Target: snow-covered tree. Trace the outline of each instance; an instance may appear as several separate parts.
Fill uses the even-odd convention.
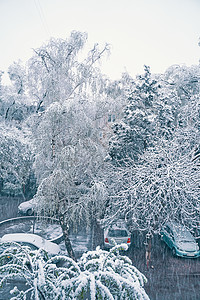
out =
[[[26,70],[24,66],[23,66],[21,61],[17,62],[15,62],[11,65],[10,65],[8,69],[8,73],[10,80],[15,88],[16,93],[20,95],[24,94],[26,90],[26,84],[27,79]]]
[[[162,79],[168,86],[176,91],[177,94],[181,102],[184,103],[192,96],[198,95],[200,91],[200,67],[199,65],[195,65],[188,67],[184,65],[178,66],[180,65],[171,65],[173,66],[169,67],[163,75]]]
[[[36,50],[34,55],[29,62],[29,85],[30,91],[38,100],[36,112],[40,112],[35,117],[33,128],[33,133],[35,148],[35,170],[39,188],[36,196],[39,200],[41,210],[45,213],[57,216],[60,220],[69,254],[73,256],[68,237],[68,226],[71,221],[80,219],[86,206],[85,194],[87,194],[96,178],[99,171],[105,155],[105,150],[99,139],[99,134],[95,124],[98,106],[98,102],[106,98],[105,94],[102,90],[104,79],[100,72],[96,67],[98,62],[108,50],[107,46],[101,49],[96,44],[83,59],[80,54],[88,35],[77,32],[72,32],[71,36],[67,40],[55,39],[51,39],[48,44]]]
[[[141,155],[137,163],[130,161],[127,168],[117,168],[113,174],[113,180],[115,188],[111,193],[113,214],[119,215],[123,214],[130,223],[132,228],[151,234],[158,233],[165,222],[171,220],[175,220],[184,224],[190,229],[194,227],[199,218],[200,204],[199,199],[200,175],[200,171],[194,160],[195,149],[198,148],[200,136],[199,125],[199,98],[195,95],[187,104],[183,106],[177,118],[177,127],[174,132],[173,139],[161,139],[153,146],[148,148],[143,155]]]
[[[2,121],[0,131],[0,175],[2,182],[1,193],[11,195],[20,195],[25,197],[25,187],[30,175],[32,171],[32,161],[33,163],[29,137],[20,130],[13,126],[5,125]]]
[[[25,123],[31,112],[31,102],[26,92],[27,85],[26,84],[26,71],[20,62],[14,63],[8,68],[8,73],[10,77],[11,84],[9,85],[1,84],[0,90],[0,125],[1,147],[0,170],[1,194],[8,195],[23,196],[23,198],[32,196],[35,188],[31,188],[35,185],[33,178],[33,171],[32,167],[33,159],[30,135],[31,131]],[[33,186],[30,188],[29,183]]]
[[[10,78],[10,85],[2,85],[1,90],[0,112],[0,116],[2,120],[19,128],[21,128],[23,121],[30,115],[31,101],[27,94],[27,76],[25,68],[20,61],[18,63],[14,62],[13,64],[9,66],[8,70],[8,74]]]
[[[131,221],[131,226],[136,229],[152,234],[159,232],[164,223],[170,220],[175,220],[180,222],[192,229],[198,220],[200,206],[199,201],[199,181],[200,175],[198,170],[192,161],[193,153],[193,149],[188,142],[183,136],[179,136],[176,140],[170,141],[163,141],[153,148],[149,148],[141,158],[139,164],[131,166],[123,172],[123,176],[124,188],[118,194],[118,207],[116,201],[114,204],[119,211],[120,215],[123,211],[127,220]],[[182,146],[179,145],[182,141]]]
[[[87,115],[86,105],[73,102],[65,102],[61,105],[60,103],[53,103],[42,116],[42,119],[37,129],[36,138],[36,151],[35,168],[39,186],[36,198],[38,198],[40,203],[39,210],[41,209],[45,214],[57,216],[60,220],[68,246],[69,244],[67,229],[69,224],[84,218],[86,224],[87,215],[86,211],[88,210],[87,205],[89,201],[86,196],[91,188],[103,163],[105,155],[105,150],[98,139],[98,134],[93,126],[93,121]],[[70,248],[67,249],[71,252]]]
[[[132,264],[131,260],[127,257],[119,254],[119,250],[127,247],[127,245],[119,245],[112,248],[109,253],[98,248],[94,251],[86,252],[77,262],[66,256],[56,256],[49,259],[43,250],[32,251],[27,247],[23,247],[19,245],[15,244],[5,250],[0,256],[0,271],[4,276],[0,283],[1,287],[5,283],[7,279],[20,279],[25,281],[28,286],[27,291],[19,291],[17,287],[12,290],[13,300],[24,299],[29,295],[35,299],[85,299],[86,297],[92,300],[99,299],[114,299],[118,300],[127,299],[150,299],[143,288],[146,281],[145,276],[136,269]]]
[[[60,102],[80,94],[83,90],[87,90],[88,85],[94,94],[96,91],[96,84],[101,82],[98,80],[94,80],[94,78],[98,78],[100,74],[96,68],[99,61],[109,49],[108,45],[101,49],[97,43],[94,46],[84,58],[82,52],[87,40],[87,34],[79,32],[73,31],[68,39],[57,39],[53,38],[45,45],[35,50],[35,54],[29,61],[29,88],[30,94],[34,97],[37,104],[36,110],[39,111],[48,107],[52,103],[57,101]],[[82,98],[84,99],[82,92]]]
[[[159,233],[163,224],[169,220],[175,220],[184,224],[191,230],[195,225],[198,220],[200,207],[199,198],[200,175],[198,166],[195,162],[196,153],[199,146],[200,133],[199,118],[199,105],[198,82],[192,83],[193,73],[187,73],[187,81],[181,83],[181,73],[179,69],[178,76],[178,80],[175,75],[173,83],[163,80],[168,75],[160,76],[154,76],[160,85],[159,92],[154,98],[151,109],[149,111],[153,112],[150,119],[154,128],[148,126],[148,130],[151,129],[148,134],[149,140],[148,147],[139,149],[137,158],[130,155],[133,148],[130,149],[127,140],[134,143],[135,138],[128,139],[131,121],[134,125],[133,130],[137,128],[138,120],[134,114],[129,113],[130,119],[125,124],[119,135],[114,132],[111,147],[115,141],[119,147],[116,152],[117,156],[119,151],[119,157],[114,157],[119,163],[121,150],[124,151],[123,164],[113,164],[113,175],[107,178],[109,184],[110,205],[108,209],[106,221],[111,223],[114,218],[125,217],[129,223],[131,231],[135,229],[151,235],[155,233]],[[141,118],[139,135],[145,138],[145,134],[142,130],[146,125],[146,121]],[[188,89],[188,95],[180,93],[179,85],[184,87],[184,83]],[[123,120],[127,120],[125,115]],[[196,75],[198,78],[198,71]]]
[[[183,110],[195,95],[198,97],[199,93],[199,85],[200,71],[198,66],[187,68],[188,67],[173,66],[167,70],[164,74],[150,74],[150,68],[145,66],[145,71],[144,75],[140,75],[132,85],[129,90],[130,90],[128,98],[128,103],[125,108],[123,118],[113,126],[113,135],[110,141],[110,155],[112,158],[113,162],[121,163],[128,160],[130,158],[137,161],[138,157],[142,154],[150,147],[157,143],[158,140],[162,138],[167,139],[172,139],[174,134],[175,128],[180,125],[179,122],[181,123],[180,116]]]
[[[138,76],[137,81],[132,84],[132,90],[128,98],[128,103],[124,110],[124,116],[121,121],[113,125],[113,132],[114,134],[110,142],[110,148],[109,152],[111,157],[113,161],[120,163],[125,162],[127,158],[131,158],[137,160],[139,155],[143,153],[153,142],[156,128],[155,123],[156,116],[154,104],[158,96],[158,90],[159,88],[156,80],[152,79],[149,67],[145,66],[145,74]]]

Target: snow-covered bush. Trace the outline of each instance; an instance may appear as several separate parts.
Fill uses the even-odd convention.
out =
[[[119,249],[127,249],[127,245],[118,245],[112,248],[109,252],[102,250],[98,247],[97,247],[96,251],[90,251],[84,254],[83,255],[78,263],[81,270],[81,272],[74,282],[74,294],[75,298],[79,299],[80,292],[90,295],[90,299],[149,299],[143,288],[144,284],[146,280],[145,276],[138,271],[132,264],[131,260],[127,257],[119,254]]]
[[[32,294],[30,295],[35,298],[32,299],[47,299],[43,297],[45,291],[45,296],[49,294],[50,296],[50,290],[51,286],[45,282],[46,278],[45,273],[43,267],[48,260],[49,259],[47,253],[43,249],[35,250],[31,250],[31,248],[27,246],[21,246],[20,244],[13,242],[2,242],[0,245],[1,249],[0,258],[0,289],[9,280],[15,279],[20,282],[24,282],[29,288],[25,291],[19,291],[16,286],[10,293],[16,296],[11,299],[26,299],[26,296]]]
[[[44,251],[39,250],[33,251],[29,248],[14,244],[10,244],[0,255],[0,273],[4,275],[0,283],[1,287],[5,283],[7,279],[23,279],[29,288],[25,291],[19,291],[16,286],[11,292],[13,296],[12,300],[23,299],[27,299],[31,294],[31,299],[52,299],[56,300],[73,299],[89,299],[93,300],[98,299],[149,299],[143,287],[146,280],[145,276],[136,269],[128,257],[119,254],[119,250],[127,247],[127,245],[118,245],[114,247],[108,252],[97,247],[96,251],[90,251],[82,255],[78,263],[66,256],[55,256],[49,259]]]

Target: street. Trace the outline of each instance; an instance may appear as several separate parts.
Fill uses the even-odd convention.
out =
[[[128,255],[131,259],[134,266],[138,268],[147,278],[148,282],[145,286],[145,289],[151,300],[200,300],[200,258],[194,259],[189,258],[185,258],[173,257],[171,252],[169,248],[161,241],[159,237],[156,237],[152,249],[151,259],[148,270],[147,268],[145,258],[145,252],[144,247],[141,246],[136,248],[132,247],[128,253]]]

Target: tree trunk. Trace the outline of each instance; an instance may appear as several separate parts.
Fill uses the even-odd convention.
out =
[[[71,242],[69,238],[69,234],[68,225],[66,221],[65,222],[65,218],[64,216],[60,216],[59,218],[61,227],[62,229],[64,239],[66,248],[70,258],[74,259],[76,261],[75,255],[72,247]]]
[[[103,234],[104,232],[100,225],[100,223],[95,219],[93,220],[92,221],[92,227],[91,240],[91,244],[92,250],[95,250],[97,246],[100,246],[102,249],[104,246],[104,234]]]

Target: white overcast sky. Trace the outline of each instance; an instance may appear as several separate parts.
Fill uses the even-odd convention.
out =
[[[32,48],[36,48],[48,41],[50,37],[67,38],[72,30],[76,30],[88,33],[88,40],[91,45],[97,42],[102,45],[107,42],[111,45],[111,54],[109,59],[105,60],[102,66],[105,73],[113,79],[118,79],[125,70],[129,72],[132,76],[143,72],[143,64],[150,65],[152,72],[157,73],[163,72],[170,66],[174,64],[185,64],[188,66],[199,63],[200,53],[200,48],[198,45],[200,34],[200,0],[0,0],[0,70],[6,71],[8,66],[19,59],[26,61],[32,56],[33,52]]]

